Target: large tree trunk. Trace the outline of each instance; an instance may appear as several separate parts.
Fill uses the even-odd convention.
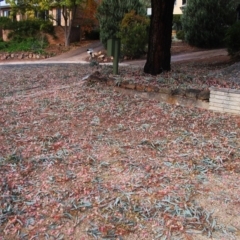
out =
[[[148,48],[147,61],[144,67],[144,72],[153,75],[159,74],[164,71],[171,71],[171,51],[172,31],[173,9],[175,0],[151,0],[152,7],[152,11],[150,27],[149,39]]]

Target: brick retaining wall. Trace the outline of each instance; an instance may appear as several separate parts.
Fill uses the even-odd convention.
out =
[[[213,87],[211,87],[210,90],[210,96],[209,109],[211,110],[236,114],[240,114],[240,90],[232,89],[220,89]]]

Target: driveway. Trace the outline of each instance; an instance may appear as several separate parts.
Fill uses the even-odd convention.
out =
[[[171,56],[171,62],[181,62],[186,61],[206,59],[214,57],[227,56],[228,56],[228,53],[226,49],[217,49],[213,50],[208,50],[195,52],[180,54]],[[146,60],[137,60],[133,61],[126,61],[123,63],[134,66],[135,65],[142,66],[143,68],[144,64],[145,66]]]
[[[60,55],[46,59],[45,62],[54,61],[60,62],[63,61],[78,62],[85,61],[85,60],[89,55],[87,54],[87,50],[88,48],[92,48],[95,52],[97,52],[103,49],[104,49],[102,44],[100,41],[96,41],[84,47],[80,47],[69,51]]]
[[[96,41],[86,46],[71,50],[70,51],[54,57],[42,60],[36,61],[17,61],[5,62],[1,62],[0,65],[25,64],[37,64],[58,63],[78,63],[87,64],[86,59],[88,57],[87,50],[89,48],[91,48],[96,52],[103,50],[103,45],[98,41]],[[225,49],[217,49],[213,50],[207,50],[181,54],[176,55],[172,55],[171,60],[171,62],[175,62],[186,61],[204,59],[214,57],[223,56],[227,56],[228,54],[227,50]],[[135,60],[131,61],[125,61],[121,63],[120,64],[120,65],[143,66],[144,66],[146,60]],[[110,64],[112,63],[107,63]]]

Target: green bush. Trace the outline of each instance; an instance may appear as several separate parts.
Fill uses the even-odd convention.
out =
[[[3,27],[4,25],[11,22],[11,19],[7,17],[0,17],[0,27],[4,28]]]
[[[236,22],[235,24],[230,27],[227,31],[226,35],[225,40],[229,55],[233,56],[234,57],[240,57],[240,22]]]
[[[18,21],[11,21],[4,24],[3,23],[3,28],[5,29],[12,30],[12,31],[9,36],[11,38],[16,41],[21,41],[26,38],[31,37],[36,37],[41,31],[46,33],[53,33],[54,30],[51,22],[41,20],[37,19],[31,20],[33,19],[28,19],[30,20]]]
[[[199,47],[208,48],[218,47],[222,45],[224,41],[225,32],[227,26],[232,25],[235,20],[236,22],[236,7],[235,9],[236,0],[228,0],[230,1],[222,0],[189,0],[185,9],[184,8],[182,19],[181,19],[186,41],[191,45]]]
[[[145,48],[147,44],[148,40],[148,36],[149,20],[147,17],[139,15],[136,14],[134,10],[129,13],[125,14],[125,15],[120,25],[120,31],[117,35],[121,40],[121,50],[123,55],[128,57],[129,58],[137,58],[141,56],[145,51]]]
[[[52,23],[53,22],[47,21],[41,21],[40,26],[40,31],[45,32],[43,33],[48,33],[54,35],[54,27]]]
[[[185,39],[185,34],[183,30],[180,30],[176,32],[176,35],[177,39],[184,41]]]
[[[103,43],[105,48],[107,47],[107,40],[113,38],[115,38],[117,34],[119,31],[120,26],[119,26],[125,14],[131,11],[131,10],[135,10],[137,14],[144,15],[146,15],[146,10],[143,5],[139,0],[102,0],[102,1],[97,10],[97,18],[99,22],[100,28],[100,39],[102,43]]]
[[[182,29],[181,16],[180,14],[174,14],[173,17],[173,29],[178,31]]]
[[[43,36],[41,37],[34,38],[32,37],[26,38],[20,41],[19,40],[15,41],[4,42],[0,42],[0,51],[9,52],[9,53],[13,52],[30,51],[36,53],[44,53],[44,49],[47,45],[48,44],[45,38]]]
[[[8,48],[8,42],[0,41],[0,51],[3,51]]]

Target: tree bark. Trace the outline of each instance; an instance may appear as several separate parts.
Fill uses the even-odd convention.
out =
[[[175,0],[151,0],[152,8],[152,13],[151,18],[149,38],[148,47],[147,61],[144,67],[144,72],[153,75],[159,74],[164,71],[171,71],[171,53],[172,31],[173,9]]]
[[[70,44],[70,38],[72,27],[73,19],[75,19],[77,7],[77,5],[74,6],[70,8],[70,7],[68,8],[64,6],[63,9],[62,13],[64,20],[65,24],[64,28],[65,38],[65,46],[69,46]]]

